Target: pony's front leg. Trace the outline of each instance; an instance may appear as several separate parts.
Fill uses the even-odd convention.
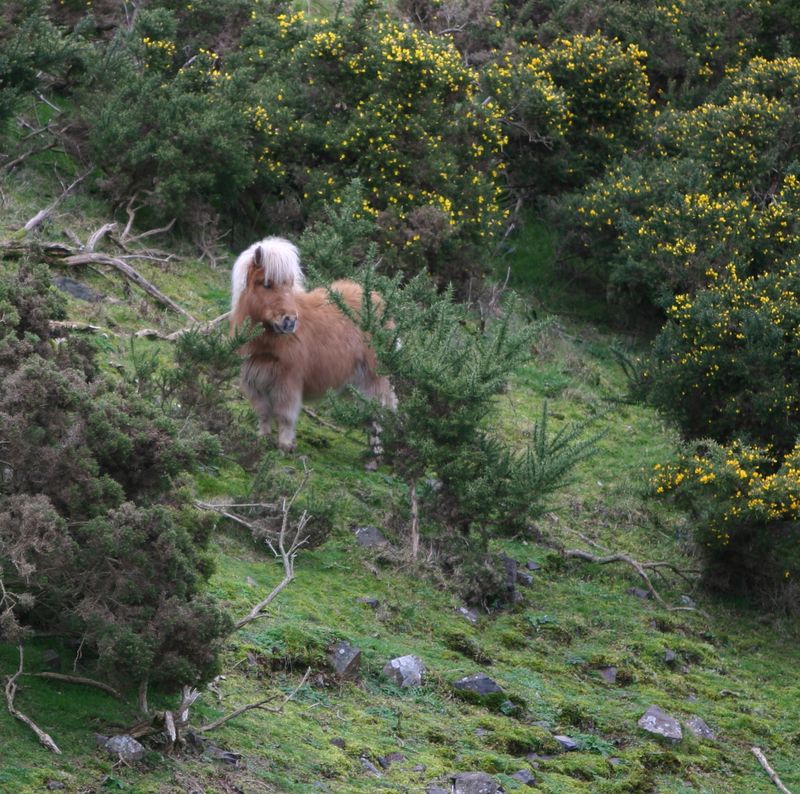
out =
[[[259,426],[258,435],[269,440],[273,439],[272,438],[273,408],[270,400],[262,394],[250,394],[251,404],[259,420]]]
[[[295,428],[302,406],[302,400],[301,389],[292,390],[285,390],[281,400],[274,405],[274,413],[278,429],[278,448],[286,452],[292,452],[295,447]]]

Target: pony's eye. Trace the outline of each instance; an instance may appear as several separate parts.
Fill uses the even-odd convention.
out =
[[[273,288],[273,281],[271,280],[267,280],[267,281],[263,283],[264,288],[269,289]]]

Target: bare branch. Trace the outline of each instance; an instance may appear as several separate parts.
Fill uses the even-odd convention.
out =
[[[307,415],[321,425],[338,433],[347,433],[346,429],[332,423],[322,418],[317,412],[310,408],[304,406],[302,410]]]
[[[19,666],[17,672],[12,676],[6,676],[5,693],[5,697],[8,711],[13,717],[27,725],[35,734],[43,746],[52,752],[57,754],[61,754],[61,750],[50,736],[36,725],[36,723],[17,709],[14,704],[14,700],[17,688],[16,680],[23,672],[23,664],[24,656],[23,645],[18,645],[19,661]]]
[[[77,684],[91,686],[102,690],[119,700],[124,700],[123,696],[116,689],[105,683],[88,678],[52,672],[39,672],[37,673],[24,673],[28,676]]]
[[[93,252],[102,238],[117,229],[117,224],[114,222],[110,222],[105,224],[98,229],[89,237],[84,250],[87,252]]]
[[[281,713],[286,704],[294,699],[299,690],[306,684],[311,672],[311,668],[308,668],[300,682],[289,694],[285,696],[280,706],[273,708],[266,708],[265,704],[276,699],[278,695],[272,695],[268,697],[250,704],[240,707],[229,714],[218,719],[197,729],[201,732],[207,732],[215,729],[232,719],[250,710],[257,709],[262,709],[274,713]]]
[[[775,771],[771,767],[762,751],[757,747],[752,747],[751,750],[759,762],[762,767],[766,772],[770,779],[782,794],[791,794],[790,790],[784,785]]]
[[[49,206],[41,210],[26,223],[23,228],[25,233],[29,233],[42,223],[63,201],[72,191],[72,190],[86,178],[90,172],[87,171],[76,179],[68,186],[62,192]]]

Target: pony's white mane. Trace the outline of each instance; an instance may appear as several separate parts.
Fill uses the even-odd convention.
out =
[[[265,280],[271,280],[277,284],[290,285],[298,292],[304,291],[304,278],[300,265],[299,253],[297,247],[286,239],[278,237],[269,237],[252,245],[239,255],[233,267],[231,279],[232,295],[231,307],[234,311],[239,299],[246,286],[248,272],[257,248],[261,247],[265,276]]]

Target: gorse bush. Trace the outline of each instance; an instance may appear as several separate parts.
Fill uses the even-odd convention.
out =
[[[124,385],[111,383],[98,373],[90,346],[70,339],[51,344],[48,319],[59,310],[46,267],[25,264],[0,279],[0,439],[3,451],[0,484],[0,577],[4,585],[2,630],[4,639],[20,643],[33,628],[83,639],[85,653],[107,677],[123,685],[148,680],[168,686],[201,683],[215,672],[220,639],[231,629],[228,616],[201,591],[212,567],[206,551],[211,523],[194,509],[189,493],[181,487],[181,475],[202,460],[213,461],[218,453],[217,441],[186,422],[182,428]]]
[[[784,454],[778,454],[772,449],[734,442],[725,446],[709,441],[688,449],[673,463],[656,467],[652,485],[657,495],[672,498],[692,513],[696,539],[706,562],[705,574],[709,585],[728,592],[755,593],[763,600],[773,599],[795,588],[800,569],[800,552],[798,548],[798,521],[800,517],[800,448],[794,447]],[[796,600],[781,598],[782,606],[797,609],[800,605]]]
[[[440,294],[423,274],[407,282],[379,278],[368,268],[361,279],[367,296],[376,288],[385,302],[379,310],[367,299],[357,319],[373,341],[382,370],[389,376],[399,400],[395,411],[364,400],[339,408],[341,415],[351,421],[377,420],[385,460],[408,486],[412,507],[412,550],[417,540],[413,535],[413,505],[419,501],[421,536],[440,552],[442,564],[458,571],[464,595],[484,604],[505,600],[509,593],[501,562],[488,556],[489,540],[499,533],[524,530],[543,508],[549,495],[564,484],[576,463],[592,452],[595,439],[586,437],[580,426],[549,434],[545,407],[540,423],[533,427],[529,445],[517,450],[501,442],[491,425],[493,401],[504,389],[515,367],[528,358],[536,326],[513,327],[513,309],[483,330],[453,298],[452,290]]]

